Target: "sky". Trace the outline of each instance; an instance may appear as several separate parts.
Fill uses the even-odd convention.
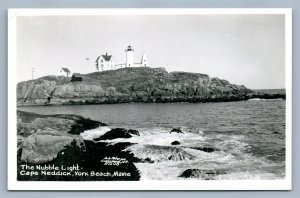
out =
[[[60,67],[66,67],[74,73],[90,73],[96,71],[95,60],[99,55],[107,53],[113,56],[115,63],[126,63],[125,48],[130,44],[134,49],[134,56],[135,62],[139,62],[144,51],[151,67],[164,67],[168,71],[181,71],[207,74],[212,77],[216,77],[227,80],[232,83],[246,86],[251,89],[268,89],[285,88],[285,34],[284,15],[277,14],[227,15],[175,15],[161,16],[157,15],[123,16],[17,16],[17,82],[32,79],[32,68],[34,68],[33,78],[49,75],[57,75]]]

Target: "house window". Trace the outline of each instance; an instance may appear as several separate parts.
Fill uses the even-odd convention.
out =
[[[101,65],[102,69],[104,66],[102,63]]]
[[[101,59],[100,62],[103,62],[103,59]]]

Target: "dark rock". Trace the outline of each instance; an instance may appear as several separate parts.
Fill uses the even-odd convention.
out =
[[[268,89],[266,90],[255,90],[254,92],[250,93],[247,94],[248,99],[284,99],[285,101],[286,97],[286,93],[285,89]]]
[[[17,131],[19,135],[27,136],[35,132],[39,129],[40,130],[44,129],[65,132],[72,134],[77,134],[77,135],[86,130],[94,129],[100,126],[107,126],[106,124],[98,121],[91,120],[91,119],[76,115],[62,114],[48,115],[44,115],[21,111],[17,111]]]
[[[110,140],[120,138],[131,138],[133,134],[134,135],[139,135],[139,132],[136,130],[129,129],[129,130],[122,128],[117,128],[113,129],[109,131],[103,135],[98,138],[93,139],[96,141],[105,140]]]
[[[126,148],[135,144],[128,142],[120,142],[112,145],[112,144],[107,143],[103,142],[85,141],[86,149],[86,160],[91,161],[99,161],[99,157],[116,157],[125,158],[129,161],[131,162],[135,162],[139,161],[139,159],[134,157],[134,155],[128,151],[124,151]],[[94,164],[90,162],[90,166],[94,166]]]
[[[203,151],[209,153],[216,151],[217,151],[217,149],[210,147],[189,147],[189,148]]]
[[[178,141],[174,141],[170,144],[173,145],[180,145],[180,142]]]
[[[180,127],[176,127],[178,128],[173,128],[170,133],[174,132],[177,133],[183,133]]]
[[[58,153],[58,157],[54,160],[48,163],[40,164],[43,166],[52,165],[60,167],[61,165],[68,166],[79,165],[80,170],[76,172],[110,172],[108,173],[123,172],[130,173],[130,176],[121,176],[115,175],[112,177],[98,176],[92,176],[88,175],[83,177],[74,175],[69,176],[37,175],[32,176],[20,175],[21,165],[26,164],[22,161],[18,161],[18,173],[17,177],[19,181],[136,181],[140,179],[140,172],[133,163],[139,160],[134,157],[133,155],[128,152],[123,151],[127,146],[133,145],[127,142],[110,145],[107,143],[96,143],[92,141],[84,141],[86,150],[82,150],[75,142],[67,146]],[[105,165],[104,158],[124,159],[128,161],[126,163],[122,163],[117,166],[110,165],[112,166]],[[32,165],[31,163],[25,163],[28,165]]]
[[[154,163],[154,161],[149,158],[146,158],[142,161],[145,162],[150,163]]]
[[[227,172],[229,171],[220,169],[214,170],[210,170],[192,169],[188,169],[183,172],[183,173],[179,175],[179,177],[190,178],[197,178],[206,180],[210,180],[212,179],[216,176],[223,174],[227,174]]]
[[[82,142],[78,145],[79,144],[75,141],[72,141],[71,144],[67,145],[61,150],[59,151],[55,160],[55,164],[59,165],[70,166],[79,162],[86,151],[85,143],[83,142]]]
[[[80,133],[85,131],[88,130],[96,128],[100,126],[107,126],[106,124],[96,121],[89,119],[81,118],[77,120],[77,124],[72,126],[71,131],[70,129],[69,133],[74,134],[80,134]]]
[[[129,129],[128,128],[127,132],[134,135],[140,136],[139,132],[137,130]]]

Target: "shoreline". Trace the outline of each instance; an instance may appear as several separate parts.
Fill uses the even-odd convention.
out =
[[[240,97],[234,97],[226,98],[222,97],[218,98],[184,98],[186,99],[178,98],[171,98],[173,99],[168,98],[149,101],[102,101],[98,99],[93,98],[95,99],[80,98],[72,100],[67,100],[63,102],[59,102],[55,102],[51,104],[35,103],[21,103],[17,102],[17,107],[43,106],[55,106],[78,105],[90,105],[113,104],[159,104],[172,103],[176,104],[183,103],[187,103],[191,104],[196,103],[210,103],[231,102],[235,102],[252,100],[259,99],[267,100],[272,99],[280,99],[285,100],[286,98],[286,94],[276,93],[277,94],[257,93],[253,93],[253,94]],[[59,100],[61,101],[61,99],[57,99]],[[54,100],[56,99],[51,99]]]

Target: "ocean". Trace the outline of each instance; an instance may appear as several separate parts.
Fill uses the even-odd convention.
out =
[[[113,128],[119,127],[138,130],[140,134],[129,139],[123,139],[105,140],[112,143],[125,142],[138,143],[125,148],[139,158],[150,158],[153,163],[134,163],[141,173],[141,180],[163,180],[186,179],[178,176],[188,169],[198,169],[210,174],[199,174],[196,179],[232,180],[237,179],[284,179],[285,173],[285,100],[257,100],[239,101],[237,102],[203,103],[182,103],[148,104],[141,103],[129,104],[78,105],[54,106],[18,107],[18,110],[33,112],[41,114],[75,114],[106,123],[108,127],[102,127],[81,133],[84,139],[90,140],[101,135]],[[174,127],[180,127],[183,133],[169,133]],[[180,145],[170,145],[175,141],[179,141]],[[202,148],[210,148],[209,152]]]

